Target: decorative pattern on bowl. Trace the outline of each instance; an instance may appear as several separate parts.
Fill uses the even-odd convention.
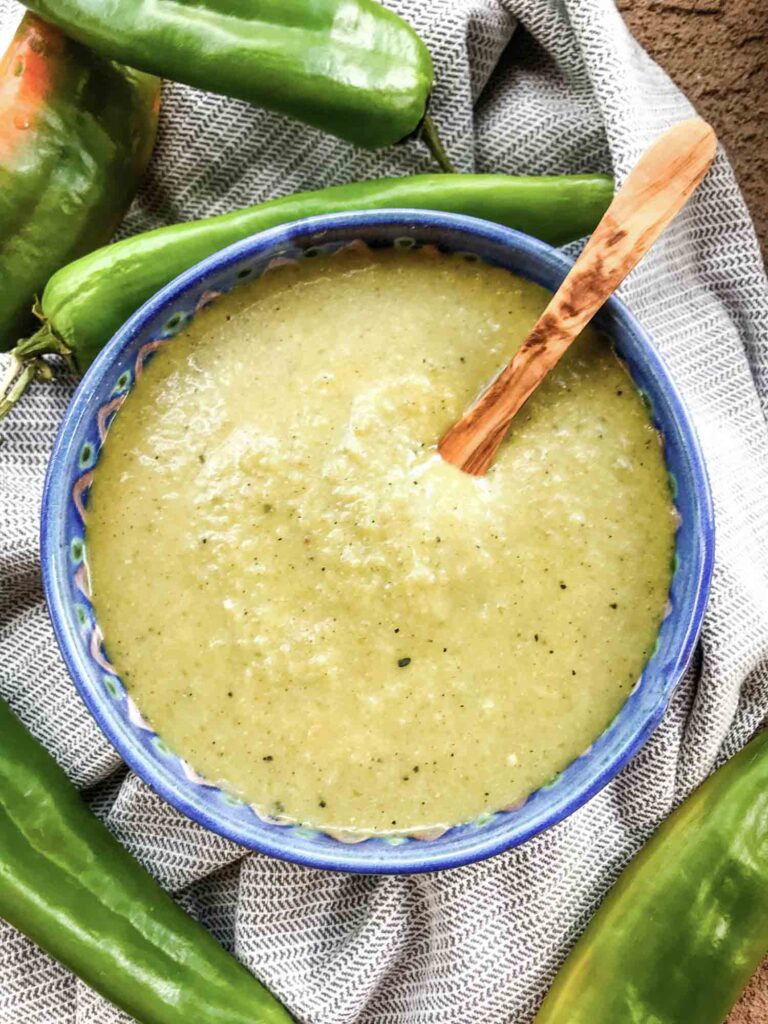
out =
[[[710,493],[699,448],[686,411],[652,345],[638,323],[617,299],[608,301],[597,323],[609,336],[645,398],[662,439],[679,516],[674,571],[669,600],[654,653],[622,708],[598,740],[551,782],[515,804],[462,825],[418,833],[368,837],[352,832],[324,833],[286,819],[273,819],[202,777],[166,745],[140,713],[108,659],[92,608],[85,548],[87,496],[98,455],[112,421],[149,359],[193,318],[197,311],[238,285],[283,264],[339,251],[348,246],[435,246],[440,250],[499,265],[554,290],[571,265],[561,253],[520,233],[471,218],[445,214],[393,210],[312,218],[262,233],[222,251],[176,279],[133,316],[104,349],[80,385],[62,425],[51,457],[43,501],[41,536],[44,583],[55,631],[73,679],[94,717],[131,767],[166,799],[200,823],[251,848],[313,866],[361,872],[408,872],[450,867],[486,857],[521,842],[565,817],[601,789],[639,748],[658,723],[692,653],[701,623],[711,576],[714,536]]]

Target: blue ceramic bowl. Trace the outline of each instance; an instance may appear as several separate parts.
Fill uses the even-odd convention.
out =
[[[433,244],[446,251],[471,254],[555,290],[572,263],[558,251],[521,233],[474,218],[417,210],[390,210],[315,217],[272,229],[230,246],[183,274],[148,301],[112,338],[82,381],[64,419],[51,456],[42,505],[42,562],[45,590],[57,639],[75,684],[98,724],[132,769],[169,802],[201,824],[248,847],[306,865],[357,872],[415,872],[446,868],[485,858],[520,843],[556,823],[595,795],[633,756],[656,727],[690,659],[699,632],[710,583],[714,542],[711,497],[701,453],[687,411],[647,334],[623,304],[614,298],[607,303],[596,322],[609,337],[649,404],[655,422],[664,439],[666,459],[680,517],[669,604],[654,653],[628,699],[602,736],[552,782],[516,807],[452,828],[435,838],[381,837],[350,843],[311,829],[262,818],[253,808],[199,777],[145,722],[109,663],[90,601],[85,552],[85,529],[88,488],[109,424],[153,352],[187,324],[201,306],[243,282],[259,276],[275,260],[296,260],[334,251],[357,239],[376,247]]]

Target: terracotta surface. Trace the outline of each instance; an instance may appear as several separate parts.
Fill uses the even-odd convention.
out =
[[[768,36],[768,3],[764,0],[616,0],[631,30],[647,50],[689,96],[700,114],[712,124],[728,152],[751,210],[765,256],[768,252]],[[768,1024],[767,1014],[761,1024]]]
[[[617,0],[632,33],[690,97],[700,114],[711,123],[727,150],[752,213],[765,256],[768,252],[768,91],[768,3],[764,0]],[[768,1024],[768,958],[728,1018],[728,1024]]]
[[[733,1010],[726,1024],[766,1024],[768,1020],[768,959],[766,959],[757,974],[752,981]]]

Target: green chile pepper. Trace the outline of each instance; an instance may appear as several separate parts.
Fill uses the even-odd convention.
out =
[[[535,1024],[720,1024],[768,950],[768,729],[721,768],[669,817],[620,877],[562,967],[535,1020]]]
[[[292,195],[223,215],[162,228],[103,247],[62,269],[49,280],[37,312],[44,322],[39,332],[13,349],[21,365],[32,368],[46,364],[38,357],[51,352],[68,358],[76,372],[84,372],[110,337],[139,306],[177,275],[223,247],[259,231],[307,216],[362,209],[419,208],[469,214],[522,230],[557,245],[589,233],[598,222],[613,196],[613,179],[601,174],[553,177],[518,177],[503,175],[433,174],[362,182]],[[22,385],[0,397],[0,416],[4,415],[23,391]]]
[[[120,66],[98,56],[31,14],[26,14],[0,65],[0,349],[13,346],[30,323],[31,303],[56,269],[108,240],[130,202],[151,155],[157,124],[160,82],[155,78]]]
[[[197,922],[185,914],[92,813],[57,764],[0,699],[0,915],[102,995],[144,1024],[291,1024],[292,1018],[279,1002]]]
[[[374,0],[196,0],[191,4],[172,0],[121,0],[110,4],[99,0],[26,0],[29,7],[74,37],[106,56],[142,70],[220,94],[236,97],[291,117],[367,148],[386,147],[412,134],[422,122],[433,81],[432,61],[424,43],[406,22]]]

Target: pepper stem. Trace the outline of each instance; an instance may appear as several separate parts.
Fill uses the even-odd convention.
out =
[[[0,419],[6,416],[11,409],[27,390],[30,384],[37,379],[52,380],[53,373],[51,368],[42,357],[49,354],[57,355],[65,359],[70,370],[76,370],[71,351],[54,332],[48,323],[44,322],[42,327],[28,338],[21,340],[10,353],[11,362],[5,377],[0,383]]]
[[[72,351],[60,338],[52,328],[48,322],[44,320],[42,326],[31,336],[18,342],[16,346],[9,353],[23,363],[33,357],[45,355],[56,355],[65,359],[71,372],[76,372],[76,368],[72,358]]]
[[[39,372],[38,360],[32,360],[24,363],[14,357],[9,368],[8,372],[0,385],[0,419],[4,418],[26,391]]]
[[[456,173],[456,169],[451,162],[443,146],[434,123],[429,115],[425,115],[422,122],[422,126],[421,135],[431,154],[444,173]]]

